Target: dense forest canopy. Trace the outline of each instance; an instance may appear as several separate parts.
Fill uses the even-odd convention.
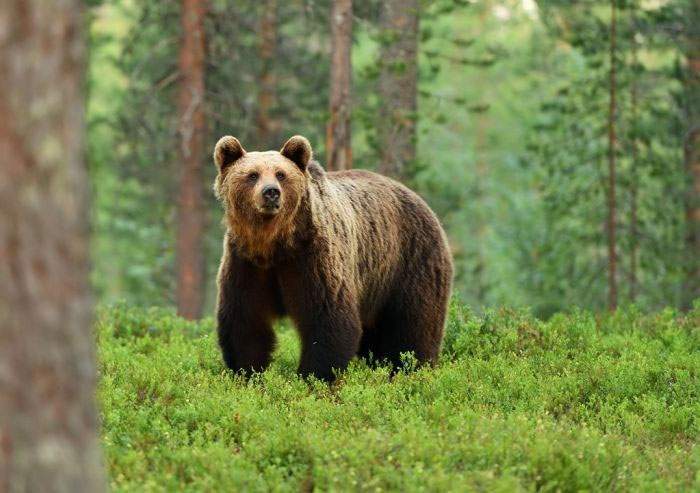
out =
[[[186,312],[193,317],[211,310],[215,293],[215,270],[220,253],[221,213],[210,192],[215,170],[210,158],[215,141],[224,134],[236,135],[247,149],[279,148],[287,137],[301,133],[310,139],[320,162],[329,168],[354,167],[382,171],[414,187],[436,211],[447,229],[457,268],[455,293],[475,309],[498,305],[530,306],[541,317],[576,304],[597,310],[632,303],[648,308],[670,305],[687,308],[698,295],[699,222],[700,4],[697,0],[480,0],[453,0],[401,2],[301,0],[295,1],[158,1],[106,0],[91,2],[88,132],[89,159],[94,199],[93,280],[103,301],[124,299],[139,305],[182,305],[183,279],[195,280],[189,289],[201,296]]]

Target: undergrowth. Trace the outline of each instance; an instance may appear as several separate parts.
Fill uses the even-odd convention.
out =
[[[279,342],[273,365],[267,371],[247,379],[225,370],[218,351],[213,320],[189,323],[164,310],[131,308],[123,305],[102,309],[97,326],[103,442],[111,486],[115,491],[308,491],[315,490],[408,491],[655,491],[700,490],[700,308],[683,316],[669,310],[647,316],[631,308],[601,317],[578,311],[541,321],[524,312],[501,309],[480,317],[453,301],[440,364],[390,376],[389,368],[368,366],[364,361],[354,361],[332,386],[295,376],[298,342],[295,332],[284,324],[277,329]]]

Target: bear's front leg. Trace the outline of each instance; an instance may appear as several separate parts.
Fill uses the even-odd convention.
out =
[[[265,272],[234,256],[228,248],[219,272],[219,294],[217,308],[217,325],[218,339],[224,361],[227,367],[235,371],[262,371],[269,365],[275,344],[275,335],[271,325],[276,314],[273,302],[275,295],[270,286],[269,276]]]
[[[304,377],[312,375],[321,380],[331,381],[335,378],[334,371],[340,371],[345,369],[350,361],[357,353],[361,337],[361,324],[358,316],[349,310],[338,309],[335,313],[317,312],[300,324],[302,347],[300,362],[298,373]]]
[[[226,313],[220,308],[218,318],[218,339],[224,361],[227,367],[236,372],[241,371],[247,372],[252,371],[260,372],[266,369],[270,362],[275,343],[275,335],[270,323],[252,316],[247,317],[241,313],[231,312]]]

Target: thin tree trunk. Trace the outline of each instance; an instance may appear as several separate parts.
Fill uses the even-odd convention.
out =
[[[686,84],[687,100],[687,129],[685,141],[685,165],[687,177],[687,187],[685,199],[686,217],[686,272],[683,296],[683,308],[690,308],[694,300],[700,298],[700,35],[699,31],[700,19],[700,0],[692,0],[689,16],[687,43],[687,58],[688,70]]]
[[[181,14],[183,35],[179,60],[179,65],[181,81],[179,99],[180,127],[180,161],[181,169],[178,206],[177,259],[177,308],[180,315],[186,318],[195,319],[201,316],[203,299],[204,260],[202,239],[204,234],[205,220],[203,198],[203,164],[205,135],[204,100],[204,80],[205,38],[203,24],[205,9],[204,0],[183,0]]]
[[[487,203],[487,186],[489,171],[487,160],[489,124],[487,110],[478,112],[475,116],[475,147],[474,145],[476,163],[474,203],[478,207],[474,218],[476,246],[476,266],[474,270],[474,280],[476,287],[476,300],[481,307],[486,305],[489,289],[487,271],[486,248],[487,229],[488,223],[486,217]],[[484,0],[481,6],[478,18],[478,27],[474,37],[479,37],[483,34],[493,7],[491,0]]]
[[[104,487],[94,396],[96,374],[91,326],[93,305],[89,284],[88,213],[88,181],[84,159],[84,73],[85,49],[81,1],[3,0],[0,4],[0,158],[2,173],[0,180],[0,400],[0,491],[102,491]]]
[[[639,85],[637,78],[638,53],[636,37],[636,16],[633,9],[632,18],[633,27],[632,34],[632,58],[633,74],[631,84],[631,113],[632,129],[631,152],[632,157],[631,168],[630,209],[630,247],[629,292],[630,302],[635,303],[636,301],[638,289],[638,249],[639,245],[638,230],[638,203],[639,181],[638,173],[639,151],[637,134],[638,124]],[[630,8],[634,9],[637,7],[633,6]]]
[[[350,169],[352,165],[351,136],[351,80],[352,76],[351,59],[352,33],[352,0],[333,0],[330,17],[331,31],[331,54],[329,119],[326,135],[327,165],[329,170],[337,170]]]
[[[419,12],[419,0],[389,0],[382,2],[381,18],[382,42],[380,57],[379,93],[380,99],[380,121],[378,127],[380,153],[380,172],[398,178],[407,179],[416,157],[416,124],[417,96]]]
[[[617,86],[616,76],[617,62],[616,44],[617,40],[617,13],[616,0],[611,0],[610,49],[610,78],[609,90],[610,100],[608,120],[608,138],[609,142],[608,163],[608,215],[607,222],[608,244],[608,301],[609,309],[614,311],[617,307],[617,273],[616,230],[616,155],[617,141],[616,128],[617,106],[616,96]]]
[[[260,149],[269,149],[280,143],[274,142],[276,137],[277,125],[271,114],[276,102],[276,78],[274,70],[277,41],[277,0],[266,0],[261,3],[261,20],[259,28],[259,56],[261,65],[260,86],[258,96],[257,143]]]
[[[476,118],[476,143],[475,147],[476,159],[475,192],[473,199],[478,208],[475,219],[476,247],[476,265],[474,271],[474,279],[476,286],[476,299],[479,305],[486,306],[488,289],[485,252],[486,248],[487,224],[485,216],[486,186],[488,178],[488,167],[486,161],[488,118],[480,112]]]

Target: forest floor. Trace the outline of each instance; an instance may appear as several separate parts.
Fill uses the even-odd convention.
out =
[[[646,316],[630,309],[599,317],[578,311],[542,322],[523,312],[498,310],[479,317],[453,302],[440,365],[390,377],[387,368],[372,368],[357,360],[333,386],[300,380],[294,373],[299,347],[294,330],[279,327],[279,347],[271,369],[248,380],[225,371],[218,351],[213,322],[189,323],[164,310],[117,306],[101,310],[97,326],[103,430],[102,437],[111,486],[114,491],[306,491],[316,490],[406,491],[672,491],[700,491],[700,308],[683,317],[670,310]]]

